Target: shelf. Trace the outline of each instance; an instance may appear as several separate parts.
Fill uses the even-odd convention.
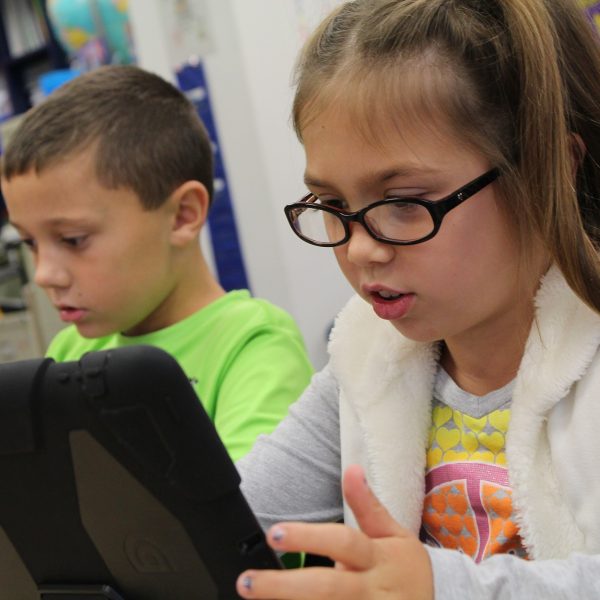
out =
[[[0,68],[18,68],[29,63],[35,62],[48,57],[48,48],[46,44],[33,50],[31,50],[21,55],[13,57],[5,57],[0,60]]]
[[[53,34],[48,17],[45,0],[0,0],[0,86],[6,90],[13,116],[27,111],[32,105],[32,96],[38,76],[45,71],[69,67],[65,53]],[[36,43],[37,37],[23,33],[29,26],[22,23],[33,23],[35,19],[38,37],[46,42],[36,47],[28,48]],[[17,54],[11,54],[11,47],[21,52]],[[40,16],[44,19],[41,28],[38,20]],[[7,29],[10,24],[11,29]]]
[[[14,265],[9,265],[11,266],[6,266],[0,267],[0,284],[15,278],[23,279],[23,272],[22,268]]]

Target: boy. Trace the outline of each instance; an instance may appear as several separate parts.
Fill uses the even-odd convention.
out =
[[[300,334],[290,315],[262,300],[251,298],[246,289],[226,293],[212,275],[200,249],[199,233],[207,218],[212,192],[212,152],[208,136],[194,109],[181,92],[157,76],[131,66],[104,67],[73,80],[27,114],[7,146],[3,160],[2,187],[10,219],[34,255],[35,282],[43,287],[67,326],[51,343],[47,353],[58,361],[76,360],[85,352],[135,344],[151,344],[170,352],[185,370],[234,461],[247,452],[259,433],[272,431],[307,384],[312,372]]]

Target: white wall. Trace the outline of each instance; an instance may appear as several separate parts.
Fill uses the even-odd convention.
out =
[[[311,358],[318,368],[326,361],[326,334],[333,318],[351,293],[329,250],[312,247],[298,240],[289,229],[282,210],[283,206],[299,198],[304,192],[302,181],[304,162],[303,151],[292,130],[289,118],[293,94],[291,78],[296,55],[306,34],[318,21],[324,11],[332,7],[339,0],[188,0],[197,3],[208,20],[209,50],[203,57],[211,94],[211,100],[234,205],[244,258],[253,294],[266,298],[288,310],[296,319],[305,337]],[[172,58],[169,54],[168,33],[161,29],[166,4],[175,0],[130,0],[130,11],[139,65],[172,80]]]

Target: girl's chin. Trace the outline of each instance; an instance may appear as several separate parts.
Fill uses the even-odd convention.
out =
[[[390,321],[394,328],[406,338],[419,343],[432,343],[439,342],[442,338],[438,332],[433,331],[429,325],[418,319],[408,317],[403,319],[394,321]]]

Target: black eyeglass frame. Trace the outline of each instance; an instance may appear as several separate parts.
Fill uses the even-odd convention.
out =
[[[295,234],[304,241],[310,244],[321,247],[337,247],[350,241],[351,233],[349,225],[352,221],[360,223],[371,237],[380,242],[392,245],[413,245],[427,241],[436,235],[446,214],[480,191],[499,177],[500,173],[499,169],[495,168],[486,172],[440,200],[430,200],[414,197],[401,197],[387,198],[373,203],[358,211],[348,212],[333,207],[322,205],[314,205],[309,207],[333,214],[341,221],[345,234],[344,238],[337,242],[318,242],[306,237],[294,227],[293,210],[301,208],[307,208],[310,204],[310,198],[316,198],[314,193],[309,193],[297,202],[285,206],[284,211],[291,227]],[[432,231],[427,235],[415,240],[403,241],[393,240],[379,235],[372,230],[364,217],[372,209],[382,205],[401,201],[407,204],[417,204],[427,209],[431,216],[434,225]]]

